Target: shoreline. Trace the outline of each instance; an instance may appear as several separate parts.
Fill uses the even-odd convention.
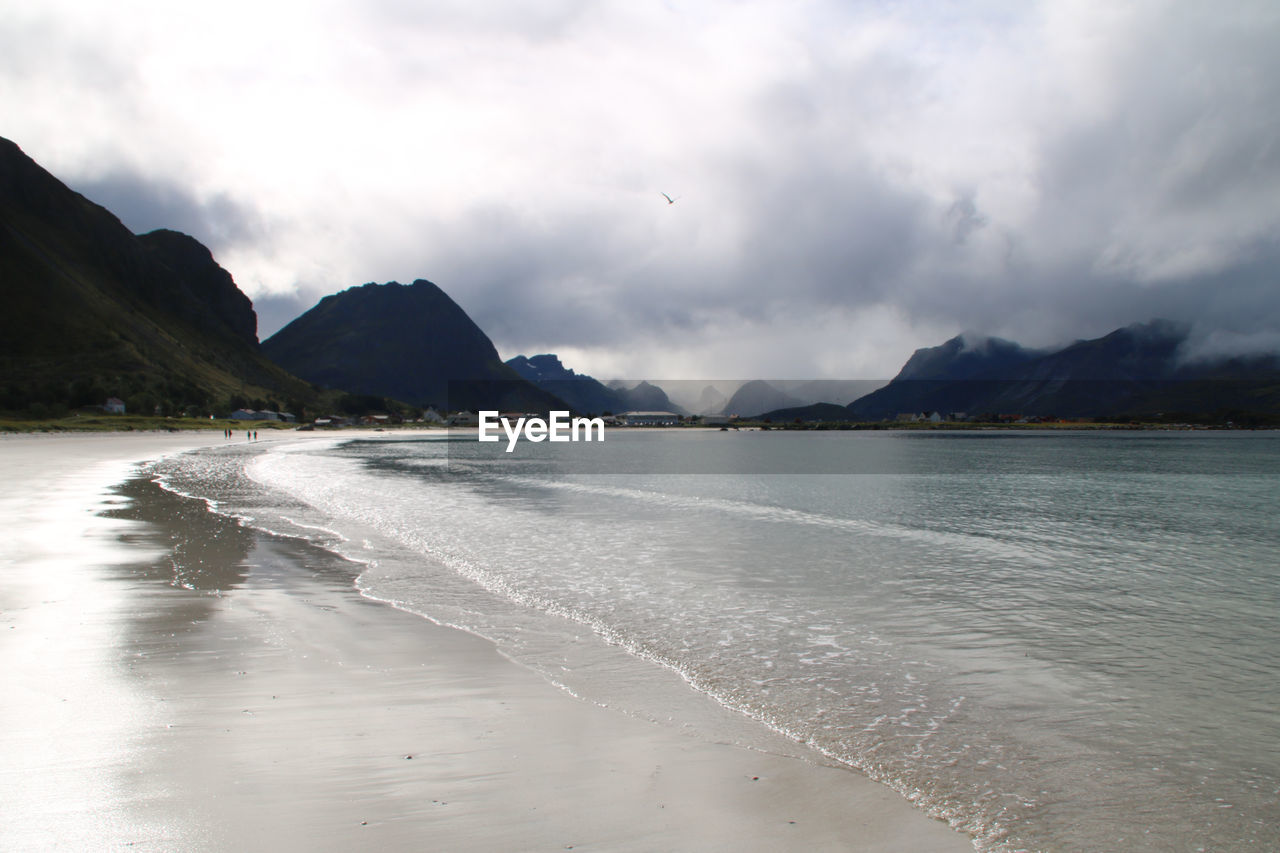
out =
[[[13,474],[0,514],[13,534],[0,550],[4,610],[0,612],[0,658],[16,684],[3,704],[4,793],[0,845],[8,849],[133,846],[189,850],[232,848],[294,850],[430,846],[440,849],[971,850],[970,840],[855,771],[703,740],[579,700],[502,655],[488,641],[363,597],[353,585],[355,566],[317,547],[248,529],[128,472],[141,459],[224,441],[220,436],[125,435],[0,441],[0,459]]]

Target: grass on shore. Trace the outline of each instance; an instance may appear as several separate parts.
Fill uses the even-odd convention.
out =
[[[86,414],[75,414],[62,418],[48,419],[0,418],[0,433],[124,432],[137,431],[166,431],[171,432],[197,430],[293,430],[297,425],[276,421],[245,421],[226,419],[132,415]]]

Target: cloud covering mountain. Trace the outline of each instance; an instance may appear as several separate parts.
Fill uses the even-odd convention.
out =
[[[80,192],[118,213],[133,232],[176,227],[205,242],[256,304],[264,338],[322,297],[357,281],[438,279],[504,354],[553,351],[590,375],[888,377],[918,348],[970,329],[1040,347],[1091,336],[1155,315],[1193,324],[1193,346],[1212,353],[1276,347],[1280,322],[1280,123],[1280,6],[1270,2],[1012,3],[737,2],[483,4],[382,2],[91,5],[54,0],[12,8],[0,24],[0,77],[8,136]]]

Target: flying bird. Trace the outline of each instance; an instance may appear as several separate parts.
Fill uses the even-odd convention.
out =
[[[679,198],[673,198],[664,192],[659,192],[668,202],[668,204],[674,204]]]

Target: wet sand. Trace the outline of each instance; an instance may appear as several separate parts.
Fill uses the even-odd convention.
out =
[[[311,850],[764,850],[971,851],[968,839],[916,810],[897,794],[848,770],[706,740],[578,700],[503,657],[488,642],[360,597],[352,586],[354,566],[318,548],[245,529],[140,478],[123,483],[132,461],[223,440],[217,435],[21,438],[0,440],[0,462],[10,488],[0,499],[0,658],[8,683],[0,711],[0,849]]]

